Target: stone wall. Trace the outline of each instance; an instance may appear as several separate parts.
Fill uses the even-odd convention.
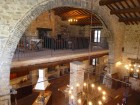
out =
[[[31,22],[34,20],[42,13],[53,8],[61,6],[67,6],[79,8],[82,8],[90,10],[91,8],[91,1],[89,0],[40,0],[1,0],[0,3],[0,38],[6,39],[4,40],[6,44],[1,45],[0,48],[3,48],[1,49],[0,50],[0,75],[1,73],[0,77],[0,95],[3,95],[9,93],[9,78],[11,61],[14,54],[14,52],[19,41],[21,37]],[[108,8],[104,6],[102,7],[99,6],[99,0],[92,0],[94,1],[93,8],[93,13],[100,19],[103,24],[104,28],[105,26],[106,33],[109,37],[109,42],[110,52],[109,59],[110,57],[110,62],[112,62],[112,67],[114,67],[114,62],[115,62],[121,59],[122,55],[121,51],[122,47],[122,42],[124,30],[124,24],[119,23],[117,17],[113,15],[110,15],[110,12]],[[114,68],[111,73],[115,72]]]
[[[124,41],[123,48],[124,46],[124,53],[123,51],[124,58],[123,56],[124,59],[123,60],[127,59],[128,58],[137,58],[137,54],[140,59],[140,51],[138,55],[138,49],[140,49],[140,24],[138,25],[132,25],[126,26],[125,36]]]
[[[25,35],[30,36],[37,36],[38,32],[37,34],[37,28],[48,28],[53,29],[51,30],[54,31],[49,33],[51,37],[52,36],[56,37],[58,33],[64,34],[67,38],[67,36],[71,36],[71,37],[75,36],[80,37],[78,36],[89,37],[90,35],[90,30],[91,26],[88,25],[84,26],[70,25],[68,21],[63,21],[60,19],[62,18],[56,15],[55,16],[53,11],[49,12],[47,12],[49,11],[45,12],[40,15],[35,19],[32,21],[28,27],[25,32]],[[107,37],[106,33],[105,32],[104,27],[102,30],[101,37]]]
[[[56,37],[58,33],[59,35],[60,33],[65,35],[66,37],[69,36],[88,36],[88,38],[90,34],[89,33],[90,29],[89,31],[90,27],[84,26],[83,27],[74,25],[71,25],[67,22],[69,21],[63,21],[60,19],[62,18],[56,15],[55,16],[53,11],[49,12],[47,12],[49,11],[45,12],[40,15],[34,20],[31,23],[28,27],[25,32],[25,35],[30,36],[37,36],[38,32],[37,33],[37,28],[48,28],[53,30],[49,33],[50,35],[51,36]],[[83,31],[83,33],[80,33],[80,31]]]
[[[137,57],[140,58],[140,51],[138,54],[138,49],[140,49],[140,25],[127,25],[125,28],[124,38],[123,43],[123,47],[122,51],[123,49],[125,50],[121,52],[123,52],[123,56],[121,60],[120,60],[122,63],[123,64],[117,67],[118,71],[122,74],[122,77],[126,75],[128,75],[128,73],[124,66],[126,65],[124,64],[127,64],[131,62],[131,61],[127,59],[129,58],[134,58],[136,59]]]
[[[51,19],[50,14],[52,13],[47,12],[43,12],[42,14],[38,16],[35,20],[33,20],[26,30],[25,33],[27,36],[36,36],[37,34],[37,28],[47,28],[52,29],[53,28],[51,23]]]

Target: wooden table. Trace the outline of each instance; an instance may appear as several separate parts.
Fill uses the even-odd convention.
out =
[[[42,94],[40,93],[39,95],[36,99],[32,105],[52,105],[52,92],[50,91],[45,91],[43,97],[44,95],[44,104],[43,101],[42,95],[41,97]],[[41,100],[39,102],[39,98],[40,99],[42,98],[42,102]]]

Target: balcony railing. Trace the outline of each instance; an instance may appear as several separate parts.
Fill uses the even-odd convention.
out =
[[[39,39],[38,37],[34,36],[23,36],[19,42],[19,43],[15,52],[13,60],[19,60],[30,59],[38,57],[54,56],[58,55],[56,56],[67,54],[73,54],[77,53],[88,52],[89,46],[89,38],[83,37],[72,37],[67,39],[61,38],[51,38],[47,37],[41,38]],[[106,37],[101,37],[101,41],[97,43],[98,42],[91,42],[91,51],[103,49],[108,49],[108,45]]]

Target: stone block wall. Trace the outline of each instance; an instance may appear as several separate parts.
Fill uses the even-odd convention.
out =
[[[126,26],[125,36],[124,39],[123,44],[124,42],[123,47],[124,47],[123,56],[124,59],[122,60],[127,60],[127,58],[135,58],[139,57],[140,59],[140,51],[138,55],[138,49],[140,49],[140,24],[138,25],[132,25]]]
[[[121,74],[122,77],[126,75],[128,75],[128,71],[126,70],[124,66],[126,65],[124,64],[128,64],[132,61],[128,60],[128,58],[132,58],[136,59],[138,57],[140,60],[140,51],[138,54],[138,49],[140,49],[140,25],[127,25],[125,28],[124,38],[123,43],[123,50],[125,51],[122,51],[123,56],[121,60],[120,60],[122,63],[122,65],[118,66],[117,69]]]
[[[9,77],[10,71],[10,67],[13,55],[17,45],[21,37],[25,31],[28,27],[30,23],[34,20],[42,13],[53,8],[61,6],[68,6],[73,7],[86,9],[90,10],[91,8],[91,0],[1,0],[0,3],[0,38],[5,38],[5,42],[7,42],[0,46],[0,56],[0,75],[1,73],[0,77],[0,95],[3,95],[9,93],[9,82],[10,78]],[[109,37],[109,41],[110,53],[109,58],[113,65],[112,65],[114,68],[114,62],[115,62],[121,59],[122,55],[121,49],[123,40],[124,26],[124,24],[119,23],[117,17],[113,15],[111,16],[108,8],[104,6],[103,7],[99,6],[99,0],[93,0],[94,2],[93,7],[93,12],[103,23],[104,28],[105,26],[106,33]],[[112,73],[116,70],[112,69]]]
[[[42,13],[40,16],[39,14],[39,18],[38,16],[35,20],[33,20],[26,30],[25,33],[25,34],[29,36],[29,35],[34,36],[38,35],[37,34],[37,28],[47,28],[52,29],[51,19],[49,15],[50,15],[49,12],[46,12]]]
[[[30,36],[37,36],[38,32],[37,34],[37,28],[48,28],[53,30],[49,33],[50,35],[51,36],[56,37],[58,33],[64,34],[67,36],[65,37],[70,36],[88,36],[89,38],[90,27],[85,26],[81,27],[79,26],[71,25],[67,22],[69,21],[63,21],[60,19],[62,18],[56,15],[55,16],[53,11],[49,12],[47,12],[49,11],[45,12],[40,15],[35,19],[32,21],[28,27],[25,32],[25,35]],[[84,33],[85,32],[87,33],[80,34],[80,29],[81,31],[83,27],[84,29]]]
[[[79,61],[74,61],[70,63],[70,88],[72,88],[74,89],[71,89],[72,93],[72,94],[74,97],[74,99],[69,98],[69,104],[72,105],[77,105],[77,97],[78,93],[82,92],[83,90],[84,78],[84,74],[85,70],[84,72],[85,66],[85,64]],[[79,84],[78,88],[77,85],[77,84]]]

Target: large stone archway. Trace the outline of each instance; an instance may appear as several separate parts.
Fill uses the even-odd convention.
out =
[[[10,89],[9,82],[10,67],[13,55],[17,45],[21,37],[25,30],[31,22],[33,20],[43,12],[51,9],[56,7],[67,6],[73,7],[86,9],[90,10],[91,8],[91,1],[89,0],[36,0],[36,2],[32,2],[28,0],[25,0],[21,2],[24,4],[20,5],[20,3],[16,3],[21,1],[16,1],[14,5],[12,2],[8,2],[8,5],[6,1],[3,1],[1,5],[2,5],[2,7],[6,9],[5,6],[14,6],[13,8],[17,7],[16,8],[14,11],[14,8],[11,12],[7,12],[7,16],[11,14],[12,13],[18,17],[12,17],[10,18],[8,17],[4,18],[5,16],[4,13],[2,14],[3,18],[5,19],[2,20],[10,23],[6,24],[4,22],[4,24],[0,34],[0,48],[1,46],[0,53],[0,74],[3,74],[1,75],[0,76],[0,95],[4,95],[9,93],[9,87]],[[120,42],[115,44],[116,40],[121,40],[123,31],[122,24],[118,23],[117,18],[114,16],[110,16],[109,9],[105,7],[100,7],[99,4],[99,0],[93,0],[93,11],[101,21],[103,24],[106,30],[106,34],[108,34],[110,39],[110,58],[114,63],[113,59],[120,59],[116,57],[120,57],[120,53],[121,49],[118,51],[117,52],[119,53],[114,53],[115,51],[115,47],[113,46],[120,46],[121,44]],[[10,98],[8,97],[10,96],[6,96],[3,100]],[[121,38],[117,39],[116,38],[117,34]],[[4,102],[5,101],[0,101],[0,102]],[[7,11],[9,11],[8,8]],[[2,21],[1,19],[0,22]],[[18,7],[18,11],[17,9]],[[19,14],[20,12],[20,16]],[[11,22],[12,20],[12,24]]]

